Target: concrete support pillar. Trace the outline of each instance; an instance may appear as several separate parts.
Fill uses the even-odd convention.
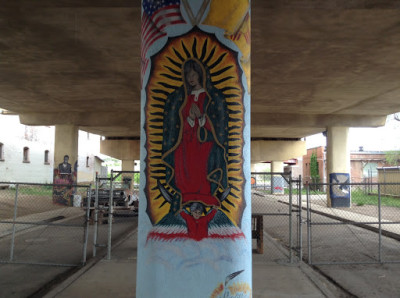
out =
[[[206,1],[188,0],[176,5],[163,7],[163,2],[154,2],[151,7],[143,6],[142,17],[142,101],[141,170],[138,251],[137,297],[252,297],[252,270],[251,257],[252,251],[251,218],[250,163],[250,4],[248,0],[230,0]]]
[[[54,166],[53,183],[60,186],[54,186],[53,197],[53,202],[57,204],[71,206],[73,205],[73,196],[75,192],[74,188],[69,186],[77,183],[78,139],[78,127],[73,125],[55,125],[55,137],[54,160]]]
[[[135,161],[133,160],[122,160],[122,166],[121,170],[124,171],[134,171]],[[123,175],[122,173],[122,178],[130,189],[134,188],[133,187],[134,178],[134,174],[132,173],[124,173]]]
[[[271,178],[271,193],[274,194],[283,194],[284,192],[284,186],[285,181],[282,175],[273,175]],[[271,164],[271,172],[276,173],[283,173],[284,171],[284,165],[283,161],[272,161]]]
[[[350,207],[351,198],[350,195],[350,187],[345,184],[350,182],[350,153],[348,139],[349,127],[329,127],[327,131],[327,179],[331,185],[328,189],[327,200],[327,205],[333,207]]]

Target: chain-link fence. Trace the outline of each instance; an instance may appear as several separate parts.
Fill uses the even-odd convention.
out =
[[[300,238],[302,235],[299,229],[300,222],[299,222],[301,210],[296,205],[301,184],[299,179],[295,180],[291,177],[290,173],[251,173],[252,195],[252,230],[253,245],[255,254],[254,257],[261,261],[273,262],[280,261],[293,263],[301,258],[301,243]]]
[[[84,264],[86,260],[86,251],[88,235],[87,213],[80,206],[81,198],[86,196],[91,186],[83,185],[63,185],[16,183],[0,183],[0,263],[10,263],[33,264],[65,266],[75,266]],[[54,197],[59,196],[60,186],[65,188],[70,204],[60,205]]]
[[[358,264],[400,262],[400,196],[384,195],[382,189],[387,193],[395,193],[399,187],[399,183],[375,183],[371,184],[355,183],[347,183],[345,184],[311,184],[307,186],[306,204],[307,234],[307,243],[302,243],[307,250],[304,258],[312,265],[331,264]],[[330,208],[332,198],[324,190],[334,187],[345,191],[350,202],[350,207]]]
[[[111,259],[111,253],[112,241],[121,235],[133,229],[137,226],[137,219],[139,204],[139,189],[140,173],[135,171],[111,171],[110,177],[106,178],[102,178],[96,177],[95,187],[91,192],[90,199],[91,204],[90,213],[90,224],[93,225],[93,256],[96,256],[99,248],[107,248],[107,258]],[[84,198],[84,204],[86,207],[87,198]]]

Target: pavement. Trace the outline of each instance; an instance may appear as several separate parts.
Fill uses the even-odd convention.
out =
[[[47,298],[54,297],[60,298],[79,297],[135,297],[136,282],[137,228],[113,246],[111,259],[103,258],[90,260],[87,265],[76,272],[62,282],[53,286],[43,297]],[[342,291],[322,276],[304,264],[288,264],[287,251],[282,247],[277,248],[277,242],[265,233],[264,238],[264,252],[274,252],[276,262],[265,262],[263,256],[255,253],[253,255],[253,297],[347,297]]]
[[[253,297],[400,297],[400,286],[397,279],[400,274],[400,264],[353,265],[312,267],[305,263],[289,263],[288,252],[277,240],[264,231],[264,255],[253,253]],[[0,298],[19,297],[94,297],[98,298],[107,297],[135,297],[136,283],[137,229],[135,224],[128,233],[122,233],[113,243],[110,261],[104,251],[96,257],[89,259],[85,266],[68,270],[64,268],[37,266],[18,267],[14,265],[0,265]],[[328,208],[318,208],[317,212],[328,217],[334,217],[343,216],[342,220],[353,221],[356,215],[349,211],[331,214],[332,210]],[[327,237],[326,247],[337,245],[339,241],[346,241],[332,233],[331,237]],[[371,222],[368,228],[374,227],[376,219],[357,214],[358,221]],[[396,241],[391,244],[394,250],[400,248]],[[393,232],[390,225],[387,232]],[[355,227],[358,233],[363,233],[358,231],[361,227]],[[26,290],[19,289],[25,286]]]

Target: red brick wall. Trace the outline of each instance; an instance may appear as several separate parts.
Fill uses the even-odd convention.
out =
[[[314,151],[317,156],[317,160],[319,165],[319,168],[320,182],[324,182],[325,173],[324,164],[324,146],[319,146],[321,147],[311,148],[307,150],[307,155],[303,155],[303,179],[304,183],[311,182],[310,169],[310,164],[311,156]]]

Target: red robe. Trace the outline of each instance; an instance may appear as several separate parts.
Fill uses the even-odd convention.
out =
[[[211,212],[204,216],[203,216],[196,220],[193,216],[188,214],[184,211],[183,212],[182,210],[180,214],[185,221],[186,221],[188,232],[188,237],[197,241],[199,241],[203,239],[208,237],[208,224],[214,217],[217,211],[217,210],[213,209]]]
[[[206,98],[206,92],[199,93],[197,103],[193,94],[189,95],[186,103],[182,110],[183,126],[182,140],[178,147],[174,152],[175,166],[175,183],[180,190],[182,195],[182,205],[192,202],[200,202],[208,206],[220,206],[220,202],[211,193],[211,189],[210,182],[207,178],[208,174],[208,160],[214,142],[201,142],[198,137],[198,131],[200,127],[199,119],[194,119],[194,126],[192,127],[187,120],[192,104],[196,104],[199,108],[202,115],[204,114],[204,102]],[[211,126],[207,118],[203,128],[206,129],[208,134],[212,133]]]

